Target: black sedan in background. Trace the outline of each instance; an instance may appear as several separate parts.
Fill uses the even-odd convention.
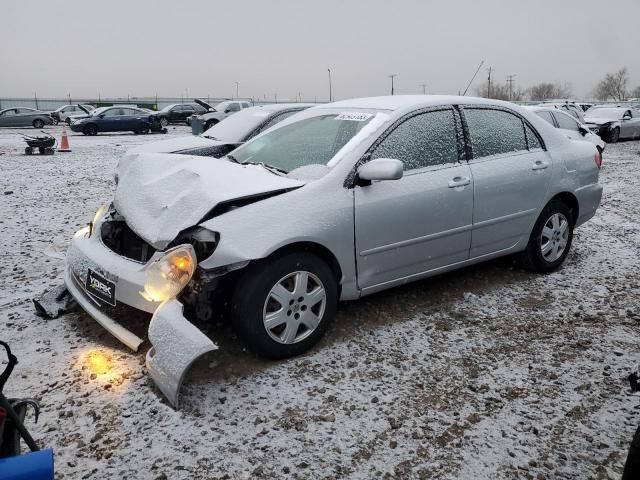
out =
[[[114,106],[112,107],[102,107],[95,110],[87,117],[72,121],[70,128],[75,132],[82,133],[86,135],[95,135],[100,132],[124,132],[129,131],[139,134],[145,134],[151,131],[166,133],[166,129],[163,128],[156,113],[151,111],[138,108]]]
[[[185,123],[189,124],[189,120],[192,115],[198,115],[203,113],[207,110],[198,104],[192,103],[185,103],[183,104],[172,104],[165,107],[157,113],[158,117],[163,127],[169,125],[167,124]]]

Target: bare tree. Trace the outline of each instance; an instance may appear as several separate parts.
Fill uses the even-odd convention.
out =
[[[572,88],[570,84],[566,83],[563,85],[557,83],[540,83],[529,88],[529,98],[534,101],[542,101],[554,99],[565,99],[572,96]]]
[[[638,86],[632,91],[631,95],[632,97],[637,99],[640,98],[640,86]]]
[[[627,86],[629,78],[627,68],[625,67],[616,72],[607,74],[603,80],[599,82],[594,91],[594,95],[600,100],[607,100],[611,99],[615,101],[622,101],[626,100],[628,94],[627,90]]]
[[[500,84],[495,82],[491,82],[490,90],[487,81],[475,88],[475,92],[476,96],[481,97],[509,101],[519,101],[524,100],[526,93],[525,91],[518,87],[512,87],[511,92],[508,83]]]

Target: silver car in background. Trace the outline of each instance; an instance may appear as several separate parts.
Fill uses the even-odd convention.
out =
[[[601,154],[604,150],[606,143],[596,132],[592,132],[587,125],[581,123],[569,114],[557,109],[552,108],[534,107],[524,107],[531,110],[550,124],[562,131],[569,138],[575,140],[583,140],[593,143],[598,149]]]
[[[0,127],[24,127],[31,126],[37,129],[41,129],[46,125],[50,125],[54,124],[53,118],[46,112],[24,107],[18,107],[14,108],[9,108],[0,111]]]
[[[598,183],[600,157],[594,144],[571,140],[530,111],[506,102],[450,96],[394,96],[348,100],[314,107],[290,117],[217,161],[205,157],[155,153],[138,153],[122,171],[113,201],[99,209],[90,225],[76,232],[66,258],[65,283],[81,307],[124,343],[136,350],[143,340],[115,318],[117,310],[144,312],[150,317],[148,336],[153,347],[147,353],[147,367],[156,384],[175,406],[186,369],[201,355],[218,347],[199,329],[219,311],[226,311],[241,339],[255,352],[267,358],[282,358],[303,353],[318,341],[334,318],[339,300],[349,300],[451,270],[514,253],[523,266],[535,272],[550,272],[561,266],[570,251],[574,229],[591,218],[599,205],[603,187]],[[216,297],[229,300],[226,308]]]

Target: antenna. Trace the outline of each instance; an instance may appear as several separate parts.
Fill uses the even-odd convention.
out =
[[[463,96],[465,96],[468,90],[478,73],[484,63],[484,60],[482,60],[479,65],[473,76],[465,89],[462,95]]]

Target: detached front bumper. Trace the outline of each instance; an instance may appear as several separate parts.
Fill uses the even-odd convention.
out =
[[[144,290],[146,263],[137,262],[121,256],[107,248],[102,242],[98,235],[89,236],[89,229],[85,228],[76,233],[68,250],[65,268],[65,283],[69,291],[81,307],[85,311],[119,340],[136,352],[144,340],[116,321],[109,313],[113,307],[87,290],[86,282],[89,269],[115,284],[115,300],[118,305],[153,314],[148,329],[148,336],[152,347],[148,352],[146,358],[147,367],[154,381],[173,406],[177,408],[180,388],[186,372],[196,359],[205,353],[217,349],[216,345],[196,327],[183,316],[183,304],[175,299],[160,303],[145,299],[138,293]],[[153,262],[163,252],[157,252],[149,262]],[[101,224],[97,224],[94,228],[99,229]]]

